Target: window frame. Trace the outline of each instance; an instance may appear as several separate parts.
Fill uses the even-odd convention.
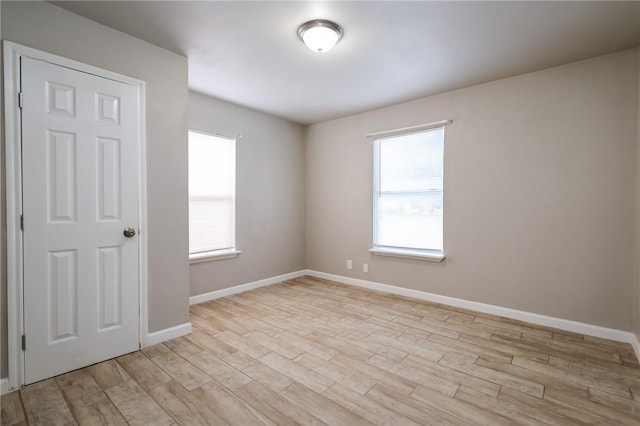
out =
[[[233,143],[234,159],[234,167],[233,176],[234,180],[232,202],[232,247],[219,249],[210,250],[192,253],[189,242],[189,264],[234,258],[238,256],[242,253],[237,247],[237,182],[237,138],[225,136],[198,130],[188,129],[188,149],[190,149],[190,134],[193,133],[219,139],[224,139]],[[191,193],[188,184],[188,190],[189,206],[191,203]],[[189,213],[189,227],[191,227],[191,218]]]
[[[445,259],[444,244],[444,216],[441,224],[443,233],[443,246],[442,250],[413,248],[394,246],[390,246],[378,244],[379,228],[378,206],[381,182],[381,167],[380,158],[381,142],[392,137],[396,137],[407,136],[413,134],[422,133],[441,128],[443,133],[443,145],[444,143],[444,126],[453,123],[449,120],[442,121],[399,129],[372,133],[366,136],[373,139],[373,198],[372,202],[373,212],[372,216],[373,222],[372,246],[369,250],[372,254],[421,260],[440,262]],[[444,204],[444,165],[443,163],[443,180],[442,201]]]

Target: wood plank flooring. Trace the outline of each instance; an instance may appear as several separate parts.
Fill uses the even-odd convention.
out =
[[[640,367],[630,345],[542,327],[489,315],[351,287],[307,276],[275,285],[192,306],[191,317],[194,328],[193,334],[28,386],[2,397],[2,425],[139,425],[328,425],[587,424],[640,425]]]

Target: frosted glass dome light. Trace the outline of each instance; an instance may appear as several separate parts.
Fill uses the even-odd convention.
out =
[[[317,52],[322,53],[327,51],[334,47],[337,42],[342,38],[343,34],[342,28],[334,22],[326,20],[312,20],[301,25],[298,29],[298,34],[300,38],[305,44],[310,49]]]

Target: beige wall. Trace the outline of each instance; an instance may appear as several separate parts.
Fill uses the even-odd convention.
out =
[[[638,53],[636,49],[446,93],[310,126],[306,138],[306,261],[309,269],[389,284],[623,330],[632,330],[632,290],[634,278],[635,177],[637,168],[638,122]],[[363,136],[369,132],[397,128],[445,119],[455,121],[445,132],[445,262],[436,263],[371,255],[372,231],[372,143]],[[345,259],[354,259],[354,270],[345,268]],[[369,274],[362,273],[362,262],[369,263]]]
[[[189,104],[189,125],[191,129],[232,137],[243,135],[237,141],[237,207],[237,246],[242,252],[240,257],[190,265],[191,295],[196,295],[304,269],[305,265],[304,240],[304,158],[303,127],[281,119],[190,91]]]
[[[149,331],[153,332],[188,322],[188,291],[189,271],[188,267],[187,160],[187,59],[45,3],[37,2],[12,3],[3,1],[2,6],[2,39],[11,41],[143,80],[147,83],[147,124],[148,236],[149,306]],[[6,342],[2,341],[2,358],[6,361]],[[6,330],[6,318],[2,317],[2,330]],[[6,376],[6,366],[3,362],[2,376]],[[3,197],[1,211],[5,209]],[[3,312],[7,309],[3,303]]]

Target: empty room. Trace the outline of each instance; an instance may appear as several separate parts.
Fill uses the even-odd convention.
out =
[[[497,2],[483,1],[1,1],[0,8],[2,51],[0,182],[0,392],[2,425],[507,425],[640,424],[640,1]]]

